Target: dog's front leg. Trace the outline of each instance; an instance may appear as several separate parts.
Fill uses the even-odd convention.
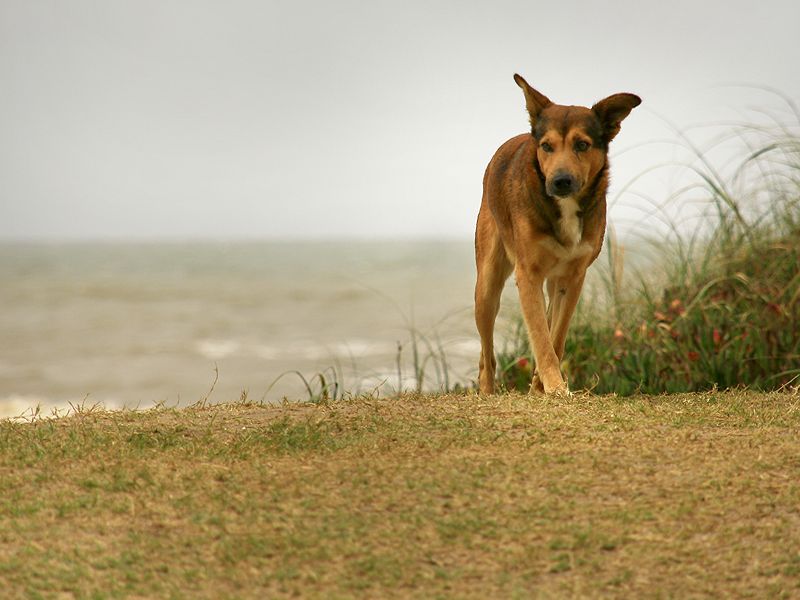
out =
[[[551,337],[555,352],[560,362],[563,358],[566,338],[570,322],[578,302],[585,278],[585,267],[576,268],[573,275],[559,279],[556,283],[555,290],[561,299],[557,305],[557,309],[554,313],[551,326]]]
[[[547,320],[543,291],[544,275],[532,265],[518,259],[515,272],[523,314],[532,348],[536,365],[536,369],[544,388],[545,393],[559,393],[568,391],[561,375],[559,361],[552,343]]]

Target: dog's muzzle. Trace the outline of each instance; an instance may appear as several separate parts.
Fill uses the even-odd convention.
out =
[[[547,183],[547,193],[552,196],[564,197],[574,195],[578,190],[578,183],[575,177],[568,173],[564,172],[558,172]]]

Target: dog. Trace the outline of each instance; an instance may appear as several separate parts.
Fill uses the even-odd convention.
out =
[[[561,395],[571,394],[560,370],[568,327],[579,298],[587,269],[601,251],[606,223],[606,196],[609,176],[608,147],[620,130],[620,124],[642,100],[630,92],[611,95],[590,107],[557,105],[532,87],[517,73],[513,78],[523,92],[532,131],[512,138],[500,146],[489,163],[483,179],[483,195],[476,226],[475,243],[477,278],[475,292],[475,319],[481,342],[478,382],[480,393],[494,393],[496,364],[493,346],[494,326],[505,281],[514,271],[524,319],[535,362],[530,391]],[[548,303],[546,309],[543,288],[547,285]]]

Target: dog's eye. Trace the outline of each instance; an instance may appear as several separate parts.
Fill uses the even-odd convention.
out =
[[[583,140],[579,140],[581,141],[576,142],[575,147],[576,151],[581,152],[583,152],[589,149],[590,145],[589,143]]]
[[[542,150],[548,153],[549,153],[553,152],[553,148],[550,143],[545,142],[541,144],[541,146]]]

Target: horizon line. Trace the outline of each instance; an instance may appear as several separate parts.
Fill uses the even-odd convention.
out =
[[[28,244],[57,245],[82,244],[179,244],[206,243],[210,244],[255,243],[319,243],[390,242],[460,242],[473,241],[473,235],[444,235],[421,234],[417,235],[403,235],[373,236],[361,235],[339,236],[206,236],[202,235],[178,236],[83,236],[79,237],[57,236],[0,236],[0,245]]]

